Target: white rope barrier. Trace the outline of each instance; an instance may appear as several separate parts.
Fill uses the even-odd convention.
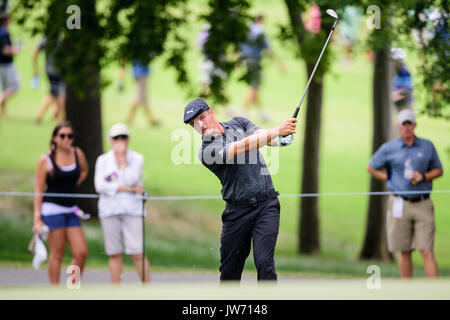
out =
[[[394,195],[416,195],[431,194],[450,193],[450,190],[434,190],[430,191],[404,191],[394,192],[390,191],[370,192],[359,192],[337,193],[310,193],[288,194],[282,194],[278,197],[293,198],[318,197],[333,196],[371,196]],[[71,194],[63,193],[45,193],[23,192],[16,192],[0,191],[0,196],[27,197],[42,196],[68,198],[87,198],[96,199],[101,196],[98,194],[79,194],[69,193]],[[154,201],[187,200],[199,200],[222,199],[222,196],[207,196],[209,195],[201,196],[148,196],[136,195],[136,198]]]

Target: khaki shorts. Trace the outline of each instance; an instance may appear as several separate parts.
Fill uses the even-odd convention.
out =
[[[147,84],[148,76],[142,76],[137,78],[136,77],[137,90],[136,94],[136,98],[138,101],[138,102],[143,104],[147,102],[147,94],[148,96]]]
[[[411,251],[415,249],[420,250],[433,250],[434,244],[435,226],[434,209],[433,204],[430,198],[417,202],[403,201],[403,211],[401,217],[393,217],[393,207],[394,197],[390,196],[388,201],[386,225],[387,229],[388,247],[390,252],[404,252]]]
[[[116,215],[100,219],[104,237],[105,251],[107,255],[114,255],[124,253],[124,244],[125,246],[125,253],[129,255],[142,254],[143,250],[142,224],[142,216],[122,215]]]

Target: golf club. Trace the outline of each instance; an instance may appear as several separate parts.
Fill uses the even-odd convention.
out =
[[[310,85],[312,79],[318,66],[323,54],[332,35],[334,31],[336,25],[338,21],[338,16],[336,12],[332,9],[327,9],[326,13],[335,19],[335,21],[323,48],[308,81],[305,89],[297,106],[293,115],[293,118],[297,118],[302,102]],[[282,145],[286,145],[288,141],[292,139],[292,134],[291,134],[281,138],[281,143]]]
[[[335,19],[337,19],[336,20],[333,25],[329,35],[322,50],[309,79],[305,89],[298,105],[293,115],[294,118],[297,118],[298,113],[300,109],[301,104],[304,98],[317,68],[324,52],[331,37],[337,23],[338,19],[338,17],[336,13],[333,9],[329,9],[325,12],[329,15]]]

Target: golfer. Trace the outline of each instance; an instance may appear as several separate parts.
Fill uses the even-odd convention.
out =
[[[220,277],[221,281],[230,280],[240,280],[245,261],[249,254],[251,242],[253,240],[254,261],[257,269],[258,280],[277,280],[274,262],[274,252],[279,228],[280,210],[280,204],[277,197],[279,193],[275,191],[270,174],[264,161],[258,149],[266,145],[278,146],[281,137],[295,132],[297,119],[293,118],[285,121],[279,126],[268,130],[259,128],[246,118],[236,117],[226,122],[220,122],[215,118],[214,113],[204,100],[198,99],[192,101],[186,106],[184,114],[184,122],[191,125],[194,129],[202,135],[202,145],[199,155],[201,162],[218,177],[222,185],[222,196],[226,203],[222,218]]]

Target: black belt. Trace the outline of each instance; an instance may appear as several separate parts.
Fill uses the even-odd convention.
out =
[[[250,198],[237,200],[236,201],[230,200],[226,200],[226,202],[234,205],[239,206],[252,205],[266,200],[269,199],[277,197],[280,193],[274,190],[271,190],[265,194],[261,194],[254,196]]]
[[[429,194],[426,194],[417,196],[411,197],[409,197],[401,195],[395,195],[402,198],[407,201],[412,202],[420,202],[420,201],[428,199],[430,196]]]

